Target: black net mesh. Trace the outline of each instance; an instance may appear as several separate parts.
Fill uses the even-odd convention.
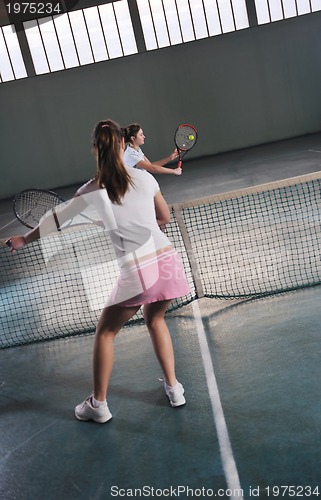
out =
[[[34,243],[15,253],[11,253],[3,241],[0,247],[1,275],[0,280],[0,348],[49,339],[93,332],[102,309],[112,288],[118,278],[119,270],[112,244],[107,233],[93,224],[85,224],[61,233],[56,233]],[[169,229],[169,236],[175,240],[177,249],[182,249],[182,255],[190,284],[193,289],[193,280],[188,268],[183,242],[174,221]],[[171,309],[179,307],[192,300],[192,296],[173,300]],[[128,324],[144,319],[140,310]]]
[[[320,251],[321,247],[321,230],[320,223],[321,202],[320,179],[295,185],[281,187],[261,192],[245,194],[183,209],[183,217],[191,243],[193,258],[195,259],[205,296],[220,298],[240,298],[261,296],[294,289],[320,283],[321,273]]]
[[[172,311],[200,296],[230,299],[263,296],[321,283],[321,262],[320,258],[321,240],[321,179],[315,174],[301,179],[286,180],[284,184],[278,183],[229,194],[219,195],[204,200],[173,206],[172,219],[166,230],[171,241],[182,257],[187,277],[192,290],[189,295],[172,301]],[[85,224],[47,237],[34,243],[15,253],[11,253],[3,241],[0,245],[0,348],[43,340],[93,332],[101,310],[118,276],[118,267],[111,242],[107,233],[94,224]],[[142,314],[140,310],[129,324],[142,320]]]

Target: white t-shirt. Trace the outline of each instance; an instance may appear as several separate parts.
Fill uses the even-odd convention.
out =
[[[140,161],[144,160],[145,156],[143,152],[139,147],[138,150],[137,150],[128,145],[124,153],[124,162],[127,167],[136,167],[136,166]]]
[[[167,237],[160,229],[157,223],[154,202],[154,197],[160,189],[156,179],[148,172],[137,169],[129,169],[134,186],[130,185],[128,190],[125,194],[120,205],[111,202],[108,196],[106,189],[99,189],[94,178],[78,189],[77,194],[83,196],[86,204],[95,206],[100,218],[103,222],[106,230],[109,231],[115,250],[118,259],[121,266],[126,262],[126,255],[128,260],[132,259],[133,251],[138,259],[151,254],[158,250],[162,249],[171,245],[170,241]]]

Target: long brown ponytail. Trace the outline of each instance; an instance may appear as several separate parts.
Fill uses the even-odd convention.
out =
[[[122,131],[118,124],[111,120],[103,120],[98,123],[95,128],[93,134],[93,147],[97,157],[97,170],[96,179],[97,183],[100,188],[106,188],[109,197],[112,202],[117,204],[121,204],[121,200],[127,191],[130,184],[133,185],[132,179],[125,167],[120,154],[121,142],[123,135]]]

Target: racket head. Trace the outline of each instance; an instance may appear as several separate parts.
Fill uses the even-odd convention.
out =
[[[21,191],[20,193],[16,194],[13,200],[13,210],[16,217],[19,221],[27,227],[32,229],[37,226],[41,218],[47,212],[58,205],[66,201],[54,192],[47,190],[34,188]]]
[[[175,133],[174,139],[177,150],[182,152],[186,152],[190,150],[196,143],[198,138],[197,129],[193,125],[187,124],[183,124],[178,126]]]

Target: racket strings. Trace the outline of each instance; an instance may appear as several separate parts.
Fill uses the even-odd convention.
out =
[[[176,145],[179,149],[183,151],[187,151],[193,147],[196,142],[197,138],[197,133],[195,129],[193,127],[189,126],[182,126],[177,129],[175,136],[175,141]]]
[[[18,194],[14,200],[14,211],[16,216],[21,222],[29,227],[33,227],[37,225],[42,217],[50,210],[51,210],[64,201],[61,198],[53,192],[36,190],[28,190]]]

